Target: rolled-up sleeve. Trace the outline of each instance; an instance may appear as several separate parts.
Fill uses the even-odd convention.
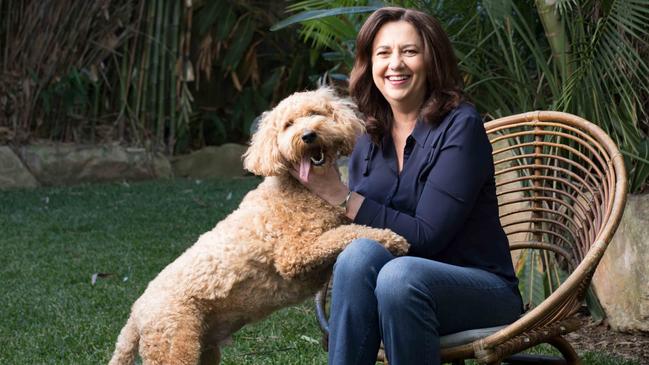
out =
[[[388,228],[406,238],[411,245],[410,254],[423,257],[430,257],[443,250],[463,226],[487,178],[491,178],[493,166],[491,155],[491,147],[478,114],[460,115],[448,127],[439,143],[437,154],[430,162],[432,166],[424,184],[413,216],[368,198],[364,200],[354,220],[357,223],[379,228]]]

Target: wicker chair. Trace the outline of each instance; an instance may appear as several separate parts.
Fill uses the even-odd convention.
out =
[[[583,119],[567,113],[538,111],[497,119],[485,124],[493,149],[501,222],[508,235],[519,278],[530,264],[535,262],[534,273],[544,283],[543,290],[548,296],[534,302],[531,295],[523,298],[529,309],[515,322],[506,326],[468,331],[441,337],[441,355],[444,362],[463,364],[465,359],[476,359],[480,364],[517,363],[538,363],[548,357],[531,358],[517,353],[546,342],[559,350],[564,359],[551,358],[552,363],[580,364],[580,360],[573,348],[562,336],[579,328],[582,323],[576,315],[589,289],[592,276],[621,219],[626,199],[627,181],[623,158],[612,140],[597,126]],[[327,316],[328,284],[316,296],[316,312],[320,326],[324,333],[323,342],[326,350],[328,330]],[[378,361],[385,361],[382,349],[378,355]]]

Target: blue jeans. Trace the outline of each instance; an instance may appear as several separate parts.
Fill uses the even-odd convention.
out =
[[[502,278],[483,270],[456,266],[416,257],[395,257],[377,242],[366,239],[359,239],[352,242],[338,257],[334,269],[330,322],[329,353],[329,365],[373,364],[382,339],[390,365],[440,364],[439,336],[470,329],[490,327],[510,323],[516,320],[521,313],[521,298]]]

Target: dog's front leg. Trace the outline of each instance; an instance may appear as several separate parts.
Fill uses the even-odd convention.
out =
[[[360,238],[366,238],[378,241],[382,244],[391,252],[396,255],[405,255],[410,247],[404,238],[387,229],[378,229],[360,225],[349,224],[337,227],[322,234],[313,242],[304,242],[300,245],[279,244],[275,250],[275,267],[284,278],[293,278],[312,271],[321,269],[334,263],[337,256],[352,240]]]

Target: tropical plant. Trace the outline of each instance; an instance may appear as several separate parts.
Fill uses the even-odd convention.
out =
[[[298,1],[286,7],[286,12],[299,12],[271,26],[271,31],[276,31],[297,23],[303,24],[299,31],[302,39],[313,47],[317,51],[322,51],[321,56],[334,65],[328,71],[329,75],[336,79],[346,80],[346,75],[353,65],[353,59],[356,34],[368,12],[378,9],[383,4],[376,1],[362,1],[346,0],[336,1],[336,6],[332,7],[332,2],[313,0]],[[318,52],[313,54],[317,56]]]
[[[39,139],[76,143],[116,142],[165,152],[169,154],[188,151],[205,145],[247,141],[252,121],[272,104],[291,92],[307,87],[313,80],[308,77],[322,71],[314,61],[308,46],[299,41],[296,34],[289,30],[271,33],[267,29],[277,21],[283,7],[265,1],[145,0],[64,1],[4,0],[0,2],[0,134],[19,144]]]
[[[485,36],[480,38],[457,42],[462,66],[468,77],[467,89],[481,108],[496,117],[533,109],[546,109],[570,112],[597,123],[613,137],[625,156],[630,177],[631,191],[639,192],[646,188],[649,181],[649,141],[647,137],[649,110],[645,104],[649,91],[649,66],[646,59],[641,56],[641,47],[649,37],[649,0],[581,1],[561,1],[552,6],[541,0],[536,0],[538,17],[530,13],[530,6],[524,6],[511,2],[484,2],[487,6],[482,18],[475,17],[475,26],[484,29]]]
[[[196,122],[203,144],[219,144],[226,140],[245,142],[249,137],[251,125],[257,116],[289,93],[309,86],[314,82],[308,77],[321,71],[312,59],[309,47],[298,40],[296,34],[289,29],[279,32],[269,32],[269,28],[278,21],[283,7],[275,3],[258,0],[238,1],[216,0],[199,2],[195,5],[197,10],[193,29],[198,45],[196,53],[196,86],[201,89],[197,94],[197,106],[204,114]]]
[[[136,2],[132,0],[80,1],[76,0],[56,1],[8,1],[0,2],[0,40],[2,71],[0,78],[0,106],[4,111],[0,116],[0,125],[11,126],[15,134],[14,144],[26,143],[35,139],[46,139],[65,142],[106,142],[115,140],[134,145],[148,145],[161,150],[165,143],[163,134],[166,129],[173,141],[176,111],[176,86],[181,89],[186,81],[175,70],[183,65],[179,57],[179,44],[184,41],[180,19],[192,9],[181,5],[181,1],[169,2],[154,0]],[[185,95],[179,92],[181,105]]]
[[[0,2],[0,126],[11,129],[16,141],[20,142],[28,139],[33,135],[73,134],[79,131],[75,126],[77,113],[92,114],[97,100],[90,101],[96,77],[95,71],[131,33],[122,25],[128,22],[133,8],[133,0],[104,1],[64,0],[24,1],[8,0]],[[72,115],[68,125],[57,120],[51,123],[45,122],[47,111],[64,109]]]

